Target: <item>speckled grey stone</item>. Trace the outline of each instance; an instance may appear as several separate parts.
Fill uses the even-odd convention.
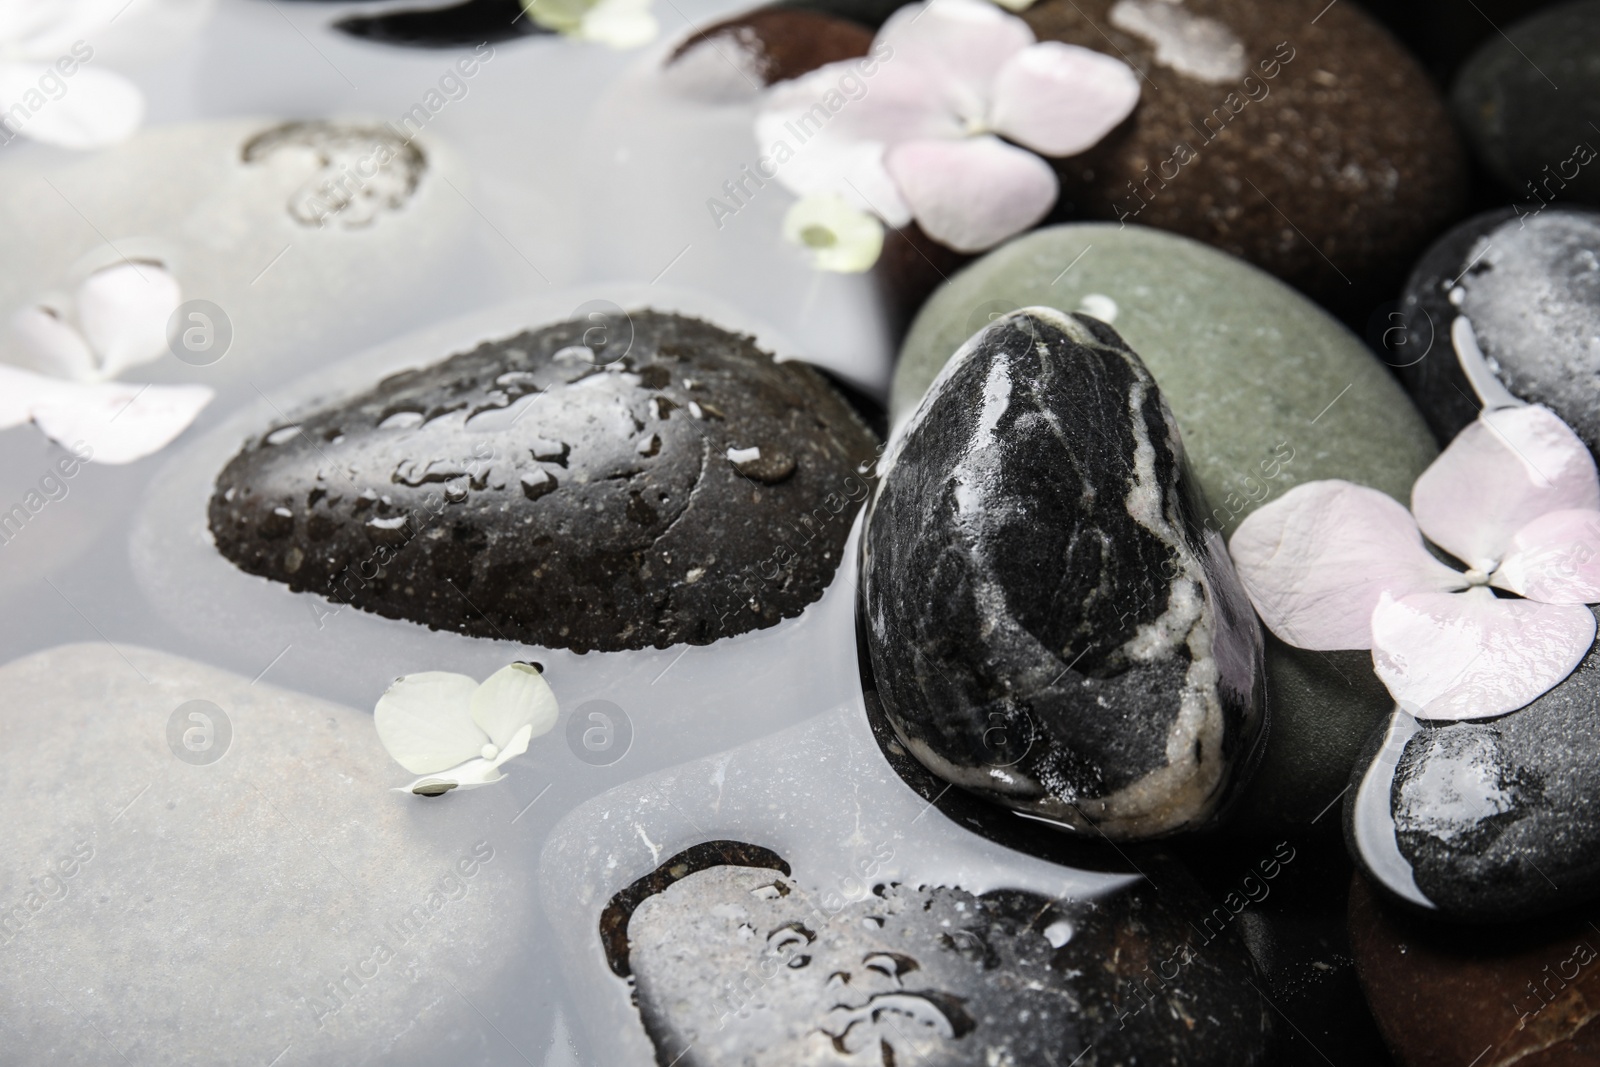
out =
[[[1207,909],[1188,884],[1164,894],[1147,885],[1102,902],[1053,901],[1028,892],[998,891],[976,896],[958,889],[883,885],[862,901],[826,909],[786,873],[761,867],[717,866],[691,873],[641,902],[629,923],[629,957],[641,1014],[656,1046],[658,1062],[688,1067],[841,1067],[846,1064],[881,1065],[1052,1067],[1121,1064],[1244,1065],[1265,1063],[1272,1044],[1271,1011],[1251,984],[1260,978],[1234,930],[1208,944],[1189,924],[1184,904],[1203,917]]]
[[[704,644],[799,615],[831,582],[855,511],[867,494],[877,440],[818,373],[797,362],[776,363],[748,338],[684,316],[642,311],[599,328],[588,320],[563,323],[479,346],[435,365],[394,375],[362,394],[270,430],[247,443],[219,475],[208,518],[219,550],[243,569],[358,608],[473,635],[583,651]]]
[[[1600,211],[1552,205],[1536,213],[1514,208],[1484,214],[1458,226],[1432,247],[1412,272],[1402,304],[1408,345],[1419,355],[1400,360],[1399,374],[1441,441],[1448,441],[1478,415],[1479,401],[1461,368],[1450,338],[1451,323],[1458,314],[1468,318],[1491,371],[1514,396],[1549,407],[1600,455]]]
[[[1007,805],[1048,817],[1076,829],[1124,838],[1148,837],[1206,824],[1249,772],[1265,716],[1261,634],[1219,535],[1202,527],[1204,504],[1186,464],[1176,426],[1149,372],[1111,327],[1091,317],[1033,307],[999,318],[958,351],[890,446],[863,539],[862,612],[872,668],[886,715],[909,750],[938,776]]]
[[[1508,922],[1553,912],[1600,897],[1600,649],[1597,645],[1569,678],[1524,708],[1493,720],[1444,724],[1424,723],[1405,741],[1387,791],[1398,849],[1411,870],[1416,888],[1439,911],[1451,917],[1481,921]],[[1388,878],[1392,871],[1364,854],[1359,844],[1355,851],[1377,883],[1395,891]]]
[[[489,790],[430,801],[390,791],[409,777],[382,749],[369,714],[131,644],[97,642],[42,651],[0,668],[0,774],[7,785],[5,846],[0,857],[0,1060],[10,1067],[59,1067],[70,1064],[206,1067],[220,1063],[283,1067],[518,1062],[506,1043],[533,1050],[544,1044],[545,1014],[528,1008],[550,997],[528,882],[529,856]]]

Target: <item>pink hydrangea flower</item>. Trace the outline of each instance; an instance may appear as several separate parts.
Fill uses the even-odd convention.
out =
[[[1593,645],[1597,620],[1587,605],[1600,602],[1600,482],[1592,455],[1566,424],[1542,405],[1487,409],[1457,437],[1415,483],[1410,512],[1383,493],[1341,480],[1318,481],[1299,486],[1246,518],[1229,544],[1245,588],[1267,626],[1286,643],[1313,650],[1371,649],[1376,672],[1405,710],[1418,718],[1458,720],[1496,716],[1525,706],[1569,675]],[[1427,551],[1423,536],[1461,562],[1465,571],[1446,565]]]
[[[985,0],[930,0],[901,7],[884,23],[872,47],[879,64],[869,79],[858,76],[855,60],[830,64],[773,88],[757,120],[757,137],[763,145],[797,141],[796,129],[807,137],[778,173],[779,180],[797,195],[838,194],[897,228],[915,219],[930,237],[958,251],[979,252],[1035,224],[1050,210],[1060,189],[1053,168],[1039,156],[1070,156],[1090,148],[1130,114],[1141,94],[1137,75],[1121,61],[1086,48],[1055,42],[1038,43],[1026,23]],[[840,85],[865,89],[847,98]]]

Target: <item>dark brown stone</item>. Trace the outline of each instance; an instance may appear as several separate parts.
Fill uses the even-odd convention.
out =
[[[1041,39],[1064,41],[1122,57],[1143,74],[1141,103],[1129,119],[1091,151],[1056,163],[1063,187],[1057,214],[1144,224],[1193,237],[1252,262],[1336,308],[1370,307],[1374,294],[1389,291],[1428,240],[1457,214],[1464,195],[1463,156],[1443,103],[1420,67],[1391,37],[1353,4],[1294,3],[1236,0],[1042,0],[1023,15]],[[1170,20],[1197,17],[1213,20],[1242,47],[1227,58],[1214,49],[1185,73],[1162,59],[1149,38],[1124,27],[1138,24],[1127,13],[1141,9]]]
[[[1364,877],[1356,875],[1350,894],[1349,927],[1361,981],[1386,1041],[1404,1067],[1590,1067],[1600,1061],[1600,958],[1600,930],[1589,913],[1575,913],[1512,927],[1463,927],[1432,922],[1411,914],[1380,898]]]
[[[869,493],[876,439],[818,373],[798,362],[776,362],[748,338],[678,315],[637,311],[600,329],[590,319],[563,323],[485,344],[427,367],[395,374],[365,392],[251,439],[221,472],[209,511],[217,549],[243,569],[360,609],[468,634],[583,652],[708,643],[794,617],[819,598],[834,576],[854,514]]]
[[[798,77],[826,64],[866,55],[874,37],[870,30],[852,21],[811,11],[764,8],[720,22],[691,34],[667,59],[669,67],[693,49],[710,47],[726,62],[735,62],[746,74],[755,76],[762,86]]]

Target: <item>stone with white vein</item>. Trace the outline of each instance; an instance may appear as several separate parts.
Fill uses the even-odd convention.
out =
[[[1150,373],[1110,326],[1090,317],[1035,307],[1001,317],[958,351],[892,443],[865,533],[862,603],[867,644],[886,713],[911,752],[939,777],[1014,808],[1054,819],[1076,830],[1143,839],[1211,822],[1251,763],[1264,719],[1261,634],[1218,536],[1201,527],[1201,494],[1186,465],[1178,430]]]

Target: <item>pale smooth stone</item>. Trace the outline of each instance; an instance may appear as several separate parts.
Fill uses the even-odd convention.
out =
[[[0,773],[7,785],[7,847],[0,851],[0,1039],[7,1064],[330,1064],[518,1062],[548,1039],[548,988],[523,827],[511,825],[494,787],[430,802],[389,790],[406,775],[383,751],[367,714],[166,654],[99,643],[57,647],[0,668]],[[169,719],[193,699],[215,703],[232,727],[228,744],[216,727],[210,740],[222,757],[204,766],[184,762],[169,745]],[[546,736],[505,770],[523,776],[559,742]]]

